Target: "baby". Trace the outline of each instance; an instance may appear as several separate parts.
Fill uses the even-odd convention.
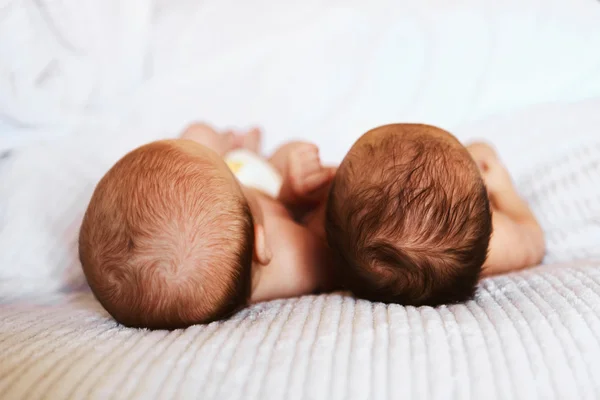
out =
[[[326,189],[334,175],[334,169],[322,167],[316,146],[306,143],[290,143],[277,150],[268,163],[257,156],[260,138],[257,130],[239,136],[230,131],[221,135],[206,125],[197,124],[188,128],[181,139],[155,142],[141,147],[126,155],[112,167],[97,185],[82,223],[79,241],[80,259],[88,282],[99,301],[116,320],[127,326],[157,328],[178,328],[222,318],[253,302],[300,295],[324,288],[329,260],[322,226],[314,223],[318,210],[323,220]],[[306,224],[297,223],[291,212]]]
[[[326,235],[333,257],[339,283],[359,296],[370,300],[413,305],[434,305],[464,301],[472,296],[480,276],[511,271],[540,263],[544,253],[544,240],[542,230],[527,205],[518,195],[507,172],[492,149],[484,144],[476,143],[465,148],[451,134],[432,126],[412,124],[395,124],[380,127],[366,133],[353,146],[339,167],[331,188],[326,209]]]

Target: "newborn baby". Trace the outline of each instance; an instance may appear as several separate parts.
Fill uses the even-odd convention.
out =
[[[322,226],[315,231],[296,222],[289,211],[294,211],[300,220],[314,221],[315,210],[324,210],[325,193],[335,170],[321,166],[316,146],[306,143],[290,143],[277,150],[268,163],[257,156],[260,138],[256,130],[240,136],[230,132],[221,135],[206,125],[197,124],[190,127],[179,140],[165,140],[143,146],[126,155],[111,168],[95,189],[81,227],[79,243],[80,258],[88,283],[103,306],[116,320],[127,326],[157,328],[178,328],[222,318],[253,302],[310,293],[323,287],[329,259]]]
[[[413,305],[434,305],[464,301],[473,296],[479,276],[511,271],[540,263],[544,253],[544,240],[542,230],[527,205],[518,195],[505,168],[488,145],[477,143],[465,148],[451,134],[432,126],[413,124],[396,124],[379,127],[366,133],[353,146],[339,167],[331,188],[326,211],[326,234],[337,269],[337,281],[356,295],[370,300]]]

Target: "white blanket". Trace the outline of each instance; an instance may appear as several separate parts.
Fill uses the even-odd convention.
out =
[[[267,151],[293,136],[316,140],[328,161],[338,161],[356,137],[373,126],[392,121],[424,121],[450,128],[486,115],[550,101],[572,101],[600,95],[600,7],[592,0],[579,0],[431,1],[387,0],[366,1],[224,0],[127,0],[33,1],[3,0],[0,17],[0,149],[30,143],[33,139],[88,134],[99,135],[139,133],[147,137],[173,135],[189,122],[200,118],[221,126],[262,124],[267,132]]]
[[[600,344],[600,264],[583,264],[576,266],[558,266],[485,281],[474,302],[440,308],[387,306],[335,295],[302,298],[259,305],[238,314],[228,321],[171,332],[125,329],[114,323],[90,294],[64,294],[59,296],[11,301],[2,308],[3,321],[0,333],[0,398],[13,399],[109,399],[273,399],[597,399],[600,394]]]
[[[501,399],[598,398],[600,394],[600,112],[600,4],[590,1],[440,2],[276,2],[104,0],[71,1],[35,0],[0,3],[0,149],[13,149],[8,157],[0,159],[0,398],[133,398],[272,399],[497,398]],[[266,130],[266,151],[295,136],[317,141],[327,161],[338,162],[351,142],[366,129],[391,121],[418,121],[442,125],[463,139],[486,138],[494,142],[546,231],[548,245],[545,267],[483,281],[474,302],[435,309],[378,305],[337,295],[312,296],[257,305],[223,322],[171,332],[126,329],[115,324],[88,292],[76,255],[76,239],[81,217],[97,180],[116,159],[135,146],[154,138],[175,135],[184,124],[200,118],[221,126],[262,123]],[[518,107],[551,102],[516,113]]]

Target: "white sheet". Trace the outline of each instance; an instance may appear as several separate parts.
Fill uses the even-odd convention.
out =
[[[325,400],[446,399],[529,400],[533,399],[596,400],[600,394],[600,318],[600,264],[582,263],[576,266],[558,266],[485,281],[475,300],[464,304],[436,308],[388,306],[337,295],[311,296],[262,304],[236,314],[231,320],[171,332],[127,329],[115,324],[88,292],[3,300],[0,311],[0,399],[169,399],[238,400],[321,399]]]
[[[137,130],[149,136],[173,135],[186,123],[200,118],[222,126],[260,123],[267,129],[267,151],[292,136],[317,140],[327,161],[339,160],[353,140],[366,129],[390,121],[424,121],[449,127],[490,114],[548,101],[572,101],[600,94],[600,7],[592,0],[512,0],[500,2],[469,0],[451,3],[439,0],[421,2],[377,0],[373,2],[293,1],[176,0],[172,1],[131,0],[39,1],[29,2],[7,0],[0,17],[0,149],[30,142],[33,138],[83,134],[88,131],[105,136],[113,128],[125,135]]]

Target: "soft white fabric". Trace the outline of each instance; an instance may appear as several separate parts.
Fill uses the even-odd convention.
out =
[[[257,0],[250,2],[235,0],[119,0],[37,1],[3,0],[0,17],[0,149],[20,145],[41,137],[90,134],[107,136],[112,127],[127,135],[134,131],[156,136],[171,136],[189,122],[200,118],[221,126],[263,124],[267,133],[267,150],[294,136],[317,141],[326,161],[338,161],[355,138],[365,130],[388,121],[425,121],[451,128],[464,121],[541,102],[578,100],[600,94],[600,6],[593,0],[418,1],[402,0],[349,1],[327,0]]]
[[[282,177],[276,169],[262,157],[251,151],[244,149],[238,149],[228,153],[225,157],[226,163],[240,182],[245,186],[259,190],[275,198],[278,196],[282,185]]]
[[[0,149],[19,148],[0,160],[0,398],[187,398],[220,399],[305,398],[318,399],[451,398],[594,399],[600,397],[600,162],[600,4],[588,0],[524,1],[331,1],[279,2],[100,0],[13,2],[0,5]],[[77,230],[94,185],[109,166],[127,151],[155,137],[174,136],[183,125],[199,118],[222,126],[264,123],[268,150],[294,136],[318,142],[326,161],[339,161],[352,141],[368,128],[390,121],[416,121],[442,125],[464,140],[486,137],[495,144],[542,224],[548,241],[547,266],[483,282],[474,302],[435,309],[389,306],[333,295],[279,301],[258,305],[224,322],[172,332],[125,329],[115,324],[88,292],[77,258]],[[543,102],[553,102],[517,113],[512,110]],[[505,111],[503,115],[476,122],[480,117]]]
[[[0,399],[151,399],[274,399],[597,399],[600,395],[600,262],[542,268],[484,281],[474,301],[435,309],[382,305],[336,295],[313,296],[261,304],[239,313],[227,321],[170,332],[127,329],[117,325],[88,292],[3,300],[0,330]]]

